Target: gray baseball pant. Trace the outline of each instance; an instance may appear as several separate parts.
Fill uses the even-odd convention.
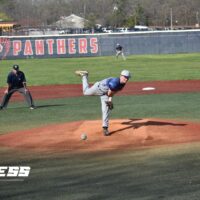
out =
[[[124,51],[116,51],[116,57],[118,58],[119,55],[121,55],[124,61],[125,59],[126,61],[126,58],[123,52]]]
[[[83,76],[82,78],[83,94],[86,96],[100,96],[101,102],[102,118],[102,127],[109,127],[109,118],[110,110],[107,105],[106,102],[110,98],[105,94],[105,90],[104,92],[102,87],[101,89],[101,85],[100,82],[96,82],[93,86],[89,87],[88,79],[87,75]]]
[[[20,88],[16,89],[12,89],[9,91],[8,92],[8,93],[4,95],[1,106],[6,108],[12,95],[16,92],[18,92],[22,94],[23,94],[23,95],[29,106],[29,107],[34,106],[34,103],[31,95],[29,91],[25,91],[25,88]]]

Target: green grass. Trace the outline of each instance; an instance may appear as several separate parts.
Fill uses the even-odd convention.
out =
[[[34,110],[29,110],[26,106],[25,102],[15,103],[10,103],[8,109],[0,112],[0,128],[1,126],[0,133],[1,134],[12,131],[19,130],[27,129],[39,126],[56,123],[64,123],[70,121],[84,120],[101,119],[101,113],[100,102],[99,97],[81,97],[77,98],[56,99],[36,101],[38,109]],[[200,93],[184,93],[182,94],[170,94],[150,95],[116,96],[113,100],[115,107],[111,115],[111,119],[116,118],[166,118],[187,120],[191,120],[200,121],[200,111],[198,99],[200,99]]]
[[[46,199],[53,200],[57,199],[70,200],[122,200],[158,200],[162,199],[169,200],[198,200],[200,196],[199,186],[200,150],[200,146],[198,142],[195,144],[189,144],[151,149],[119,151],[99,153],[69,154],[45,156],[41,154],[36,156],[29,154],[24,157],[25,152],[20,155],[15,153],[11,156],[0,151],[0,156],[5,158],[0,163],[4,166],[31,166],[31,170],[30,177],[22,182],[0,182],[1,192],[1,199],[8,200],[23,200],[32,199],[37,200]]]
[[[61,84],[71,84],[80,83],[80,78],[75,76],[74,73],[75,70],[80,69],[88,70],[90,73],[90,81],[93,82],[97,81],[109,76],[118,76],[120,71],[123,69],[129,69],[133,75],[132,81],[140,81],[163,80],[179,80],[200,79],[200,53],[195,53],[193,54],[181,54],[159,55],[139,55],[129,56],[127,60],[118,59],[118,60],[114,57],[103,57],[81,58],[40,59],[14,60],[4,60],[0,62],[0,87],[5,86],[6,84],[6,78],[8,73],[11,69],[12,65],[16,63],[20,65],[21,70],[25,72],[29,85],[38,85]]]

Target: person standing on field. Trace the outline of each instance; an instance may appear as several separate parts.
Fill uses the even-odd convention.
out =
[[[118,43],[116,46],[116,58],[118,58],[120,54],[122,56],[123,60],[126,60],[126,58],[123,52],[123,47]]]
[[[93,96],[100,96],[101,101],[102,117],[102,123],[103,133],[106,137],[110,135],[109,129],[108,131],[109,125],[109,116],[110,112],[113,108],[112,98],[118,91],[122,90],[128,81],[131,76],[130,72],[127,70],[123,70],[120,74],[120,76],[115,78],[111,77],[100,81],[95,83],[94,85],[90,87],[88,81],[88,72],[86,71],[76,71],[75,73],[80,76],[81,76],[82,80],[83,92],[84,95]]]
[[[30,92],[27,87],[26,82],[25,74],[21,71],[19,69],[19,65],[15,65],[17,64],[13,65],[12,71],[8,74],[7,79],[7,87],[4,93],[4,98],[3,96],[2,102],[0,108],[1,109],[2,109],[6,108],[12,95],[16,92],[22,93],[24,97],[28,104],[30,109],[35,109],[34,103]]]

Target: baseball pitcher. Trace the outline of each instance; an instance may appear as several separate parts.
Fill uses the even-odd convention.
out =
[[[89,87],[88,78],[88,72],[86,71],[76,71],[75,73],[80,76],[82,77],[83,94],[85,95],[92,96],[100,96],[101,101],[102,117],[102,122],[103,132],[105,136],[109,136],[110,134],[108,129],[109,125],[109,116],[110,112],[113,108],[113,105],[112,98],[118,91],[122,90],[128,81],[131,76],[130,72],[127,70],[123,70],[120,75],[120,77],[114,78],[113,77],[107,78],[98,82],[96,82],[93,86]]]

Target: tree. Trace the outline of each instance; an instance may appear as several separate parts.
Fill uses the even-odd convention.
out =
[[[0,21],[12,21],[12,18],[10,17],[6,14],[2,12],[0,12]]]
[[[137,4],[135,11],[135,24],[140,25],[147,25],[147,18],[146,18],[144,10],[142,6],[140,5],[142,4]]]
[[[66,16],[73,13],[86,19],[89,19],[96,23],[108,26],[118,27],[121,26],[132,26],[135,24],[140,24],[154,26],[166,26],[170,18],[170,9],[173,9],[173,23],[178,22],[178,25],[187,26],[191,26],[196,24],[198,20],[198,16],[197,13],[200,13],[200,0],[94,0],[31,0],[0,0],[0,12],[20,23],[24,25],[38,25],[38,26],[51,24],[56,21],[62,16]]]
[[[85,28],[89,29],[94,30],[96,23],[96,18],[94,14],[95,13],[90,13],[90,15],[88,17],[87,23],[85,24]]]
[[[126,21],[127,15],[126,9],[128,4],[127,5],[127,0],[113,0],[112,7],[109,18],[110,24],[113,27],[117,27],[124,26]]]

